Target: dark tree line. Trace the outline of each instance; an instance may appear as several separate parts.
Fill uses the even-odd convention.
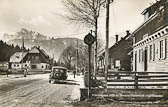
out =
[[[9,61],[10,57],[16,52],[20,52],[21,51],[21,47],[17,46],[19,45],[15,46],[13,44],[11,45],[6,44],[6,43],[1,40],[0,43],[0,61]],[[25,47],[24,50],[26,50]]]

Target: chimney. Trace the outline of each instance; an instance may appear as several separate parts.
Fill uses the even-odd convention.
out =
[[[130,35],[130,31],[128,30],[126,30],[126,35]]]
[[[119,35],[115,35],[116,37],[116,43],[118,43],[118,39]]]

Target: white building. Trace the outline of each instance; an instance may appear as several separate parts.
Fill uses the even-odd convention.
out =
[[[9,62],[10,62],[11,69],[16,70],[21,70],[22,68],[27,69],[30,71],[45,71],[50,69],[50,61],[49,56],[44,52],[45,51],[39,48],[34,46],[30,51],[22,53],[23,52],[17,52],[13,55],[11,57]]]
[[[168,71],[168,2],[165,0],[160,0],[162,1],[157,1],[157,2],[146,9],[142,12],[145,18],[144,23],[137,28],[133,33],[132,35],[133,37],[133,71]]]

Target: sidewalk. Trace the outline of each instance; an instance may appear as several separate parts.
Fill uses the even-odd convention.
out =
[[[79,85],[75,85],[75,86],[70,97],[70,98],[72,101],[77,100],[79,101],[80,99],[80,88],[83,87],[84,87],[84,82],[83,75],[78,76],[77,75],[74,79],[72,74],[71,76],[70,74],[69,79],[75,80],[73,81],[77,81],[75,82]]]

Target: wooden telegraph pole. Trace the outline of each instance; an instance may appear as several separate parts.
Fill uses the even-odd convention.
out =
[[[108,72],[109,58],[109,48],[108,50],[109,44],[109,8],[110,0],[106,0],[106,40],[105,53],[105,77],[106,87],[105,87],[107,91],[107,78]]]
[[[78,38],[76,42],[77,42],[76,45],[77,43],[76,55],[76,74],[78,71]]]

